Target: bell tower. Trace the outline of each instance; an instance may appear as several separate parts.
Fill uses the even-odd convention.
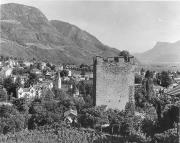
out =
[[[55,85],[56,89],[61,89],[62,86],[60,85],[62,84],[61,81],[62,80],[59,72],[58,71],[57,77],[55,81]]]

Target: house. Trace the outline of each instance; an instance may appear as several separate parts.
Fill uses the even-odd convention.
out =
[[[70,78],[68,77],[63,77],[63,81],[70,81]]]
[[[43,87],[37,84],[38,85],[34,85],[28,88],[23,88],[21,87],[17,89],[17,98],[25,98],[23,97],[30,99],[30,98],[41,97],[42,95],[42,93]]]
[[[40,83],[38,83],[39,85],[40,86],[44,88],[47,88],[52,89],[53,87],[53,81],[49,80],[45,80]]]
[[[36,94],[36,92],[34,88],[33,87],[25,88],[20,87],[20,88],[17,89],[17,98],[24,98],[24,97],[29,99],[30,98],[34,98]]]
[[[174,78],[174,79],[176,83],[180,83],[180,77],[178,77]]]
[[[93,73],[92,73],[90,74],[89,75],[89,79],[93,79]]]
[[[78,97],[80,95],[79,92],[78,88],[76,87],[75,86],[73,93],[73,97]]]
[[[57,65],[55,68],[56,71],[62,71],[63,69],[63,65]]]
[[[18,78],[20,79],[20,83],[23,87],[25,83],[28,79],[28,74],[23,74],[25,75],[12,75],[12,77],[11,77],[14,83],[16,82]]]
[[[32,69],[31,72],[32,73],[36,74],[37,75],[41,75],[42,74],[41,70],[34,68],[36,69]]]
[[[23,63],[26,67],[30,67],[30,65],[33,65],[33,62],[28,61],[24,61]]]
[[[178,96],[179,98],[180,94],[180,85],[176,86],[175,88],[173,88],[165,93],[165,94],[173,96]]]
[[[87,79],[84,77],[80,77],[80,81],[83,81]]]
[[[7,61],[10,67],[14,67],[19,65],[19,63],[17,61],[10,59]]]
[[[3,67],[4,64],[1,60],[0,63],[0,67]]]
[[[20,98],[24,97],[28,98],[28,99],[37,97],[39,98],[47,94],[48,96],[52,96],[53,97],[54,95],[51,90],[53,87],[53,82],[51,81],[46,80],[48,81],[44,81],[40,83],[38,83],[28,88],[23,88],[21,87],[17,89],[17,97]]]
[[[72,124],[73,122],[77,123],[77,110],[70,109],[64,113],[64,121],[68,124]]]
[[[1,71],[4,77],[6,78],[12,75],[12,73],[13,69],[9,67],[5,66],[7,67],[3,67],[2,71]]]
[[[77,69],[78,67],[76,65],[72,64],[66,64],[68,65],[64,65],[64,69]]]
[[[71,70],[68,70],[68,77],[71,77],[72,75],[72,74]]]
[[[43,71],[46,67],[46,63],[45,62],[41,62],[41,67],[40,67]]]

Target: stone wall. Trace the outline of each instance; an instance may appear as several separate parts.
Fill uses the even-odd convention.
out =
[[[105,60],[104,59],[100,57],[96,57],[94,61],[94,87],[95,95],[94,102],[96,106],[105,105],[107,105],[109,109],[110,108],[117,109],[121,110],[125,108],[126,103],[130,101],[133,102],[134,100],[134,72],[133,57],[127,62],[125,62],[123,57],[109,58]]]

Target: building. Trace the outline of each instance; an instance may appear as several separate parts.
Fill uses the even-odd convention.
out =
[[[21,87],[17,89],[17,98],[29,98],[27,99],[34,98],[36,96],[36,92],[35,88],[32,87],[28,88],[23,88]]]
[[[23,98],[25,97],[29,99],[31,98],[35,98],[35,97],[39,98],[46,95],[46,94],[51,92],[51,90],[53,87],[53,83],[50,81],[45,81],[41,83],[38,83],[28,88],[23,88],[21,87],[17,89],[17,97],[19,98]],[[54,94],[53,96],[52,93],[47,96],[52,96],[53,98]]]
[[[55,81],[54,85],[55,89],[61,89],[62,85],[62,81],[59,71],[58,74],[55,80]]]
[[[107,105],[108,108],[117,109],[121,110],[124,109],[127,102],[133,102],[134,100],[134,75],[135,71],[134,57],[129,57],[126,62],[124,58],[125,57],[112,57],[104,59],[103,57],[96,57],[94,60],[94,65],[93,78],[94,76],[93,82],[94,100],[94,105],[98,106],[103,105]]]
[[[179,85],[174,88],[165,93],[165,94],[173,96],[175,96],[179,97],[180,95],[180,85]]]
[[[77,97],[81,94],[79,94],[79,89],[75,86],[73,90],[73,97]]]
[[[12,75],[12,73],[13,69],[6,66],[7,67],[3,67],[1,71],[1,75],[2,74],[4,78],[6,78]]]
[[[14,83],[16,82],[19,77],[20,83],[23,87],[25,83],[28,79],[28,74],[24,74],[22,75],[12,75],[11,77]]]
[[[72,75],[72,74],[71,70],[68,70],[68,76],[71,77]]]
[[[36,69],[32,69],[31,72],[32,73],[37,75],[41,75],[42,74],[41,70],[34,68]]]
[[[33,62],[27,61],[23,61],[23,64],[27,67],[31,67],[29,66],[33,65]]]
[[[77,122],[77,110],[74,110],[70,109],[64,113],[64,121],[68,124],[74,123],[73,122],[73,120],[76,124]]]

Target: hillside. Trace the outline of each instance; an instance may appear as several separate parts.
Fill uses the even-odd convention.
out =
[[[169,64],[180,63],[180,41],[178,41],[174,43],[162,42],[157,42],[155,46],[151,49],[141,54],[135,54],[135,55],[137,58],[141,63],[150,64]]]
[[[46,60],[52,62],[59,63],[78,63],[76,64],[85,63],[92,63],[92,58],[97,55],[104,56],[113,56],[118,54],[119,52],[118,50],[111,48],[103,44],[96,38],[92,35],[85,31],[84,31],[77,27],[68,23],[56,20],[49,21],[43,13],[38,9],[33,7],[12,3],[4,4],[0,6],[1,15],[0,20],[1,28],[1,32],[0,53],[4,55],[22,57],[26,59],[30,59],[35,58],[39,60]]]

